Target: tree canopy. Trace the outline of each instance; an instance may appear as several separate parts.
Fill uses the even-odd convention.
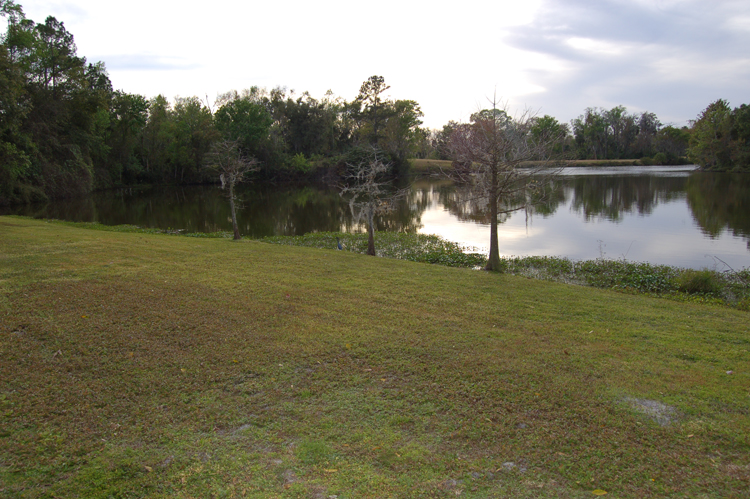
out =
[[[706,170],[750,170],[750,106],[744,104],[732,110],[726,100],[719,99],[703,110],[693,124],[689,141],[690,146],[688,151],[690,159]]]

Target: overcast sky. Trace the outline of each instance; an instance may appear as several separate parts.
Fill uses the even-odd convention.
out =
[[[665,123],[685,125],[711,102],[724,97],[733,107],[750,102],[750,0],[467,0],[443,3],[418,0],[343,1],[171,0],[17,0],[29,18],[39,23],[52,14],[74,35],[80,57],[105,62],[114,88],[151,97],[161,93],[169,98],[196,96],[213,101],[219,93],[257,86],[269,88],[281,86],[321,98],[327,90],[350,101],[355,97],[362,82],[372,75],[382,75],[391,87],[387,93],[394,99],[413,99],[422,105],[425,125],[437,129],[450,120],[467,121],[471,113],[485,106],[494,93],[513,112],[527,107],[567,123],[589,107],[626,106],[630,112],[652,111]]]

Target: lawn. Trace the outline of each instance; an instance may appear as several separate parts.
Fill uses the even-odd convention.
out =
[[[748,312],[714,305],[676,301],[472,270],[360,255],[352,252],[222,239],[176,237],[163,234],[108,232],[15,217],[0,217],[0,496],[12,498],[73,497],[253,497],[260,498],[553,497],[747,497],[750,493],[750,346]]]

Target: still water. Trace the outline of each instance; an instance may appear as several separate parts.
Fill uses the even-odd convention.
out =
[[[564,256],[576,260],[602,257],[697,268],[738,269],[750,266],[750,174],[722,174],[692,171],[694,167],[609,167],[605,168],[567,168],[559,176],[554,197],[530,212],[520,210],[503,217],[499,230],[500,252],[504,255],[539,255]],[[126,224],[191,232],[231,231],[228,203],[221,190],[211,186],[190,187],[147,189],[125,189],[98,193],[83,199],[58,201],[44,205],[10,208],[0,212],[79,221],[95,221],[105,224]],[[337,192],[324,187],[255,186],[247,185],[241,188],[242,206],[238,214],[241,233],[246,236],[299,235],[312,231],[363,231]],[[489,220],[484,206],[474,201],[449,181],[423,178],[413,181],[410,197],[392,213],[377,220],[378,230],[402,231],[435,234],[480,251],[487,251],[489,235]]]

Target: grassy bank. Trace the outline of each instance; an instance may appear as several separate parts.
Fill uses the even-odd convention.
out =
[[[750,268],[722,271],[707,269],[697,270],[621,260],[600,259],[581,261],[573,261],[563,257],[549,257],[529,256],[501,258],[503,272],[520,276],[550,281],[581,285],[684,301],[730,306],[746,311],[750,310]],[[432,235],[381,232],[377,234],[376,251],[378,256],[447,266],[480,269],[487,264],[486,255],[466,251],[460,245]],[[367,249],[367,234],[333,233],[317,233],[308,233],[302,236],[277,236],[262,238],[261,242],[327,249],[335,248],[340,240],[344,250],[365,254]]]
[[[608,491],[608,497],[745,497],[750,487],[750,344],[746,312],[703,304],[684,303],[506,275],[364,256],[351,252],[216,239],[92,230],[19,218],[0,218],[0,497],[588,497]]]

